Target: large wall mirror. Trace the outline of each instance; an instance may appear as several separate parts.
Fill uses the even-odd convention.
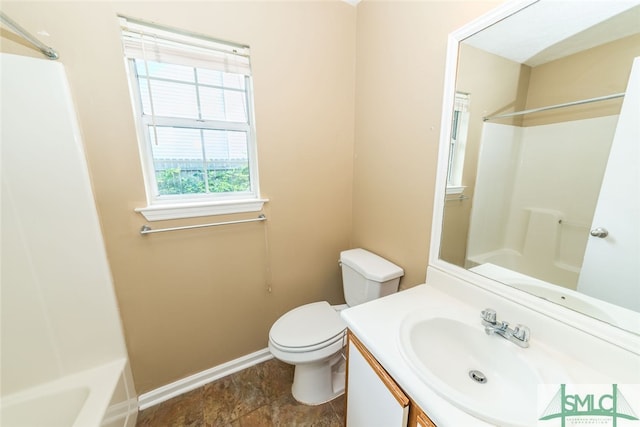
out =
[[[573,1],[543,0],[522,2],[513,13],[459,42],[451,127],[445,141],[449,145],[439,259],[538,296],[640,335],[640,199],[639,176],[640,114],[638,107],[640,86],[639,74],[640,58],[640,1]]]

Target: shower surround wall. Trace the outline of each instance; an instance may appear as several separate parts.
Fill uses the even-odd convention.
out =
[[[1,53],[2,130],[1,257],[1,376],[2,406],[0,425],[65,425],[122,427],[134,425],[137,403],[108,264],[78,126],[64,68],[61,63]]]
[[[470,266],[485,263],[492,263],[575,290],[587,242],[589,231],[618,118],[618,115],[522,128],[485,122],[483,133],[468,243],[467,262]]]

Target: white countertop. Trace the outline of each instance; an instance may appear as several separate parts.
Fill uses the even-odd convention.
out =
[[[623,383],[640,383],[640,359],[637,355],[536,312],[527,307],[515,304],[501,297],[469,284],[455,284],[439,273],[432,276],[431,281],[383,298],[343,310],[341,314],[349,328],[370,351],[404,391],[439,427],[485,427],[493,425],[477,418],[451,404],[421,380],[402,354],[399,343],[401,323],[408,315],[417,311],[435,311],[450,310],[476,313],[480,323],[480,310],[493,306],[506,320],[522,322],[532,328],[532,345],[544,346],[564,365],[571,377],[584,384]],[[605,368],[601,362],[607,361]]]
[[[347,309],[341,313],[349,328],[376,358],[402,388],[438,426],[450,426],[463,427],[467,426],[480,427],[491,425],[468,414],[454,406],[438,395],[419,379],[400,353],[398,342],[400,324],[406,315],[417,310],[440,309],[450,303],[453,307],[461,303],[432,286],[420,285],[381,299]]]

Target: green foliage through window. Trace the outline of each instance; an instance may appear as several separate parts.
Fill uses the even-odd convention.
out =
[[[156,177],[159,193],[161,195],[196,194],[203,194],[207,193],[203,170],[183,170],[180,168],[170,168],[156,171]],[[211,170],[207,171],[207,177],[209,193],[242,192],[250,191],[249,167],[220,170]]]

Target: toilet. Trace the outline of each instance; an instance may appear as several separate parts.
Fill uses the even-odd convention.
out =
[[[334,308],[325,300],[304,305],[291,310],[280,317],[272,326],[269,333],[269,348],[274,357],[284,362],[295,365],[294,378],[292,389],[293,396],[298,402],[309,405],[317,405],[330,401],[344,392],[345,384],[345,362],[342,350],[346,343],[346,326],[339,313],[339,308]],[[397,292],[399,281],[404,272],[402,268],[377,255],[363,249],[351,249],[340,253],[340,264],[342,271],[344,297],[348,307],[353,306]]]

